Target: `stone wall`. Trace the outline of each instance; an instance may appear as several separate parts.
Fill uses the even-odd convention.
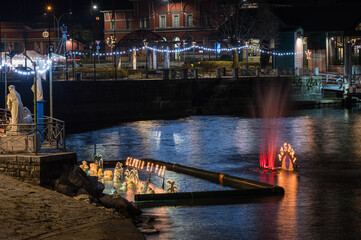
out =
[[[322,97],[322,77],[320,76],[301,76],[297,77],[292,78],[292,100],[295,101],[301,101],[320,100]]]
[[[75,164],[77,160],[76,154],[72,152],[65,153],[61,153],[43,154],[43,153],[36,155],[24,154],[0,155],[0,173],[6,175],[13,177],[36,184],[41,185],[46,185],[52,180],[60,177],[64,169]]]
[[[260,91],[266,91],[270,86],[286,90],[281,93],[286,94],[287,104],[294,99],[289,96],[300,91],[306,96],[310,91],[303,91],[307,85],[307,90],[315,86],[308,86],[307,81],[296,77],[242,77],[238,79],[226,78],[178,79],[164,80],[135,80],[101,81],[57,82],[53,83],[54,117],[66,121],[67,130],[81,130],[81,127],[86,126],[88,131],[91,124],[96,127],[128,121],[176,118],[199,114],[241,114],[249,112],[249,105],[257,101]],[[32,109],[32,101],[31,82],[9,82],[13,84],[21,95],[24,105]],[[45,102],[44,107],[45,115],[49,114],[49,87],[46,81],[43,85]],[[3,85],[0,84],[0,99],[3,99]],[[315,77],[308,77],[313,81]]]

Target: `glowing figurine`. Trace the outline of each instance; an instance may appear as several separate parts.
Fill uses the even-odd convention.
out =
[[[123,191],[126,192],[127,190],[127,184],[128,186],[127,182],[123,182],[125,183],[121,184],[120,188],[119,186],[119,191]]]
[[[99,168],[98,171],[98,177],[102,177],[103,175],[103,168]]]
[[[107,181],[112,181],[113,179],[113,172],[111,170],[108,170],[104,171],[104,180]]]
[[[94,163],[90,163],[90,173],[97,174],[98,172],[98,165]]]
[[[278,155],[279,161],[281,161],[281,168],[288,171],[297,171],[295,170],[299,167],[296,163],[297,158],[295,156],[295,152],[290,144],[284,143],[282,148],[282,146],[281,145],[280,152]]]
[[[148,189],[149,182],[144,182],[143,181],[142,186],[141,194],[146,194]]]
[[[178,189],[176,185],[175,184],[175,180],[168,180],[167,183],[167,185],[171,185],[170,186],[167,190],[168,193],[176,193]]]
[[[155,191],[150,187],[148,188],[149,194],[155,194]]]
[[[111,190],[111,194],[113,195],[117,194],[117,190],[114,186]]]
[[[118,162],[116,165],[115,169],[114,170],[114,176],[113,180],[114,182],[118,182],[123,179],[123,169],[122,164]]]
[[[86,161],[82,161],[82,165],[79,166],[82,170],[87,171],[89,170],[89,167]]]

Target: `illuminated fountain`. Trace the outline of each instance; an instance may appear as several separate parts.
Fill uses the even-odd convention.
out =
[[[280,119],[284,114],[286,101],[287,103],[288,92],[287,85],[286,87],[278,83],[273,82],[269,82],[264,86],[259,86],[257,90],[257,101],[256,108],[253,108],[255,117],[261,117],[262,125],[260,135],[261,136],[259,162],[259,168],[264,171],[270,172],[277,171],[276,160],[276,152],[278,141],[279,135],[279,131],[281,127]]]

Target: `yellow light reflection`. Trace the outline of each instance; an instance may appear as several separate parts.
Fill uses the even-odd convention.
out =
[[[278,177],[278,185],[285,189],[285,195],[280,204],[276,219],[277,227],[278,239],[285,239],[283,238],[292,239],[297,239],[298,234],[297,221],[297,204],[298,182],[298,175],[294,173],[285,171],[281,171]],[[288,234],[290,233],[294,234],[291,236]]]

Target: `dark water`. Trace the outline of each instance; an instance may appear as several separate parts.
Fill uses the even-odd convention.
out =
[[[262,203],[254,202],[232,205],[179,207],[163,207],[145,210],[144,215],[157,216],[154,226],[161,231],[159,235],[149,236],[148,239],[361,239],[361,110],[356,109],[350,110],[328,108],[324,109],[300,110],[287,117],[277,119],[280,124],[278,145],[289,141],[295,151],[300,169],[298,173],[282,173],[275,176],[254,171],[258,164],[259,143],[262,139],[263,128],[272,126],[265,126],[265,121],[261,119],[221,116],[202,116],[169,121],[143,121],[130,123],[110,128],[68,136],[67,143],[70,148],[77,152],[79,160],[89,160],[93,158],[95,143],[98,152],[107,160],[124,159],[128,156],[157,159],[224,173],[278,185],[285,187],[285,196],[279,201]]]

